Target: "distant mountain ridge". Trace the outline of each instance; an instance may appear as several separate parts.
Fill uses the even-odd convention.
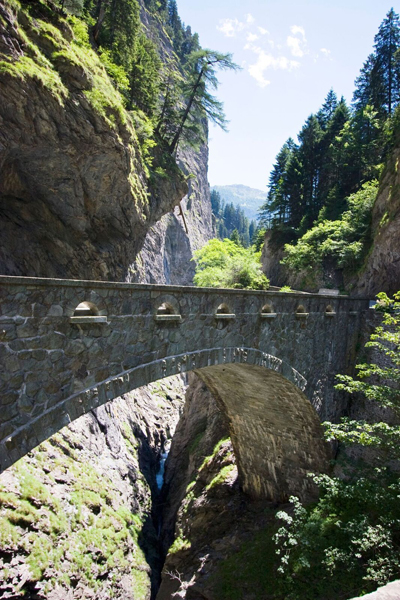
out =
[[[244,212],[246,217],[250,219],[257,219],[258,210],[265,201],[267,196],[267,190],[263,191],[258,189],[249,187],[241,184],[231,184],[233,185],[220,186],[222,185],[211,186],[211,190],[216,190],[220,195],[225,204],[232,202],[235,206],[240,206]]]

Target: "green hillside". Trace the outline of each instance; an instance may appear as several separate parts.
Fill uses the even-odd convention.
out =
[[[233,185],[219,186],[211,186],[211,190],[217,190],[225,204],[232,203],[236,206],[239,206],[250,220],[257,218],[258,210],[263,203],[264,205],[268,191],[264,191],[239,184],[231,184]]]

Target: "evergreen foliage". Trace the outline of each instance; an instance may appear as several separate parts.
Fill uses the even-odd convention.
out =
[[[211,92],[218,87],[216,71],[220,69],[237,69],[230,55],[202,49],[197,34],[192,32],[190,26],[186,26],[179,17],[176,0],[145,0],[146,6],[165,33],[171,37],[174,54],[162,53],[162,43],[157,48],[157,28],[145,29],[140,20],[140,8],[138,0],[82,0],[59,0],[62,9],[71,11],[82,19],[88,26],[91,46],[99,55],[109,75],[123,97],[127,109],[136,113],[134,119],[142,122],[142,131],[146,131],[147,147],[161,143],[173,155],[182,141],[196,147],[207,139],[207,120],[225,128],[226,122],[222,105]],[[149,151],[147,157],[151,163]]]
[[[391,115],[400,98],[400,62],[399,58],[400,36],[400,24],[399,17],[392,8],[382,23],[374,40],[374,51],[367,59],[356,82],[356,89],[354,93],[354,103],[358,109],[370,104],[377,110],[380,116],[386,117]]]
[[[215,221],[217,234],[218,238],[222,240],[229,237],[230,239],[235,229],[237,231],[239,243],[246,248],[251,244],[255,242],[257,228],[256,221],[248,219],[245,215],[243,210],[239,206],[235,206],[232,202],[226,204],[217,190],[211,190],[211,201],[212,211]]]
[[[349,269],[355,269],[361,263],[369,238],[371,212],[378,190],[377,180],[364,184],[360,191],[348,197],[348,210],[344,212],[340,219],[333,221],[325,219],[310,229],[300,238],[296,244],[285,244],[285,257],[282,262],[295,270],[312,270],[322,267],[325,259],[329,258],[334,259],[338,267],[345,267]]]
[[[352,200],[364,184],[379,178],[385,160],[393,139],[393,132],[398,126],[397,108],[400,98],[400,21],[398,15],[391,9],[382,23],[375,38],[374,49],[365,63],[356,82],[352,108],[348,107],[344,99],[338,99],[334,91],[330,90],[320,110],[314,115],[309,116],[299,134],[296,142],[291,138],[284,144],[277,156],[270,175],[267,200],[260,210],[259,217],[261,227],[273,229],[269,240],[272,247],[280,248],[288,242],[286,264],[296,270],[303,268],[306,258],[311,259],[310,248],[324,239],[324,245],[315,255],[315,262],[309,263],[310,267],[317,266],[322,256],[331,257],[333,266],[340,268],[354,263],[366,250],[360,246],[369,238],[365,232],[350,231],[347,225],[353,209]],[[346,261],[339,248],[352,243]],[[329,239],[336,242],[326,244]]]
[[[240,68],[233,62],[231,54],[222,54],[218,52],[206,49],[194,50],[188,57],[185,67],[185,77],[182,81],[181,91],[183,98],[183,105],[178,109],[177,122],[177,127],[172,138],[168,143],[171,154],[175,152],[182,138],[189,142],[194,142],[202,141],[202,132],[206,131],[202,125],[207,119],[225,130],[227,124],[223,110],[223,106],[209,90],[217,90],[218,84],[216,69],[229,70],[236,70]]]

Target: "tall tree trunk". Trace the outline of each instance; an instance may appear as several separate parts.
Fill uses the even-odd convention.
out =
[[[176,133],[169,147],[170,152],[172,155],[177,146],[185,124],[195,97],[196,93],[201,81],[203,75],[204,73],[205,67],[204,65],[201,69],[190,97],[183,116],[177,132]]]
[[[105,17],[105,10],[104,1],[102,0],[98,0],[96,10],[97,16],[98,14],[97,19],[95,24],[93,28],[93,38],[96,43],[97,43],[99,33]]]

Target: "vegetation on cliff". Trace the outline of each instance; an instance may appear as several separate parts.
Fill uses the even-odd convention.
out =
[[[391,9],[382,23],[375,38],[374,52],[368,57],[356,81],[352,107],[348,107],[344,98],[338,99],[333,90],[329,92],[322,106],[318,112],[309,116],[298,136],[298,144],[290,137],[279,152],[269,178],[269,188],[267,200],[260,210],[261,226],[273,229],[269,248],[280,248],[287,243],[285,264],[294,271],[305,269],[315,278],[321,267],[321,261],[330,267],[352,269],[359,268],[368,250],[370,238],[365,228],[353,229],[349,239],[348,222],[354,207],[355,194],[362,190],[364,185],[379,178],[399,128],[399,111],[397,107],[400,97],[400,24],[398,15]],[[324,246],[320,253],[306,250],[314,240],[322,240]],[[338,250],[338,246],[343,247],[350,242],[351,246],[347,259]],[[368,199],[369,214],[373,207]],[[365,223],[369,220],[366,214]]]
[[[364,184],[358,192],[350,196],[347,200],[348,209],[342,214],[340,219],[334,220],[323,219],[316,225],[310,229],[298,240],[297,244],[285,244],[285,256],[282,263],[296,270],[318,269],[322,270],[324,260],[330,259],[334,261],[339,268],[355,269],[361,262],[365,255],[365,251],[368,246],[370,233],[371,213],[378,191],[378,182],[375,180]]]
[[[382,293],[379,297],[378,310],[383,310],[383,324],[376,329],[367,346],[375,347],[378,353],[374,363],[357,365],[358,377],[339,376],[338,388],[349,392],[357,403],[361,394],[384,409],[390,408],[396,419],[386,422],[342,419],[340,424],[325,423],[327,439],[334,440],[347,447],[357,446],[376,450],[368,453],[366,461],[359,460],[358,465],[342,463],[345,478],[323,476],[314,477],[321,490],[320,500],[313,506],[306,508],[293,498],[294,514],[279,513],[282,525],[276,537],[282,577],[290,598],[332,598],[361,595],[400,576],[400,509],[398,500],[400,491],[399,466],[400,454],[399,449],[400,427],[396,423],[400,414],[399,372],[400,358],[399,349],[400,339],[400,292],[392,300]]]
[[[141,7],[138,0],[116,0],[112,2],[88,0],[63,0],[58,6],[45,0],[34,2],[11,2],[6,1],[11,13],[18,17],[18,30],[21,52],[1,56],[0,72],[21,78],[30,77],[47,87],[63,104],[70,94],[64,76],[74,68],[79,85],[93,109],[101,115],[110,126],[127,125],[131,134],[138,133],[142,152],[148,167],[160,153],[151,149],[158,146],[165,152],[173,154],[180,143],[198,144],[206,141],[208,119],[224,128],[226,123],[222,105],[211,92],[218,88],[217,69],[237,69],[230,55],[200,48],[198,36],[180,22],[174,0],[156,6],[149,2],[148,7],[152,17],[146,19],[147,26],[143,25],[140,16]],[[169,174],[162,164],[157,164],[155,170]],[[6,29],[10,26],[5,19],[2,23]]]

